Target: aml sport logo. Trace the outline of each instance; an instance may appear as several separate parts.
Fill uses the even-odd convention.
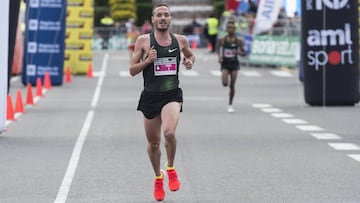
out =
[[[306,6],[307,10],[313,10],[314,2],[315,4],[315,9],[318,10],[322,10],[324,5],[328,8],[334,10],[339,10],[347,6],[349,0],[307,0],[306,2]]]

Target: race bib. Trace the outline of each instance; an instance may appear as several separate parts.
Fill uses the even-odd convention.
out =
[[[165,57],[163,58],[157,58],[155,62],[154,63],[154,75],[157,76],[172,75],[176,75],[177,73],[177,64],[176,57]]]
[[[225,48],[224,51],[224,57],[229,58],[235,57],[235,50],[233,49],[229,49]]]

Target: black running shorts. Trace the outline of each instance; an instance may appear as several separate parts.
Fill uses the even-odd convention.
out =
[[[222,62],[221,66],[221,70],[224,69],[226,69],[231,72],[231,71],[238,70],[240,69],[240,65],[238,61],[228,61],[230,62],[225,61],[223,62]]]
[[[181,88],[177,88],[175,89],[163,92],[151,92],[144,90],[142,91],[138,105],[137,110],[142,111],[142,112],[147,119],[152,119],[158,115],[159,115],[163,106],[170,102],[178,102],[182,103],[183,101],[182,90]],[[182,108],[181,106],[180,112],[182,112]]]

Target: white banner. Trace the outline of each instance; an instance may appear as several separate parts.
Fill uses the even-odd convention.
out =
[[[279,13],[280,10],[283,5],[283,0],[261,0],[258,6],[255,23],[254,32],[255,35],[260,33],[263,32],[270,30],[275,22],[277,21]]]
[[[9,4],[10,0],[3,0],[0,9],[0,43],[0,97],[0,132],[2,132],[5,126],[6,120],[6,109],[7,97],[8,63],[8,44],[9,22]]]

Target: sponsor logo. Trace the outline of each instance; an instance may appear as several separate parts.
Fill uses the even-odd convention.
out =
[[[93,11],[87,10],[81,10],[79,13],[79,17],[82,18],[91,18],[92,20],[93,16]]]
[[[171,53],[177,50],[177,48],[173,48],[175,49],[169,49],[168,52]]]
[[[311,47],[334,47],[334,49],[327,52],[323,50],[309,50],[307,53],[308,61],[308,66],[314,66],[316,70],[319,70],[320,66],[331,65],[338,65],[353,64],[352,55],[352,50],[351,46],[353,43],[351,39],[351,27],[350,23],[345,23],[343,29],[336,29],[318,30],[314,29],[308,30],[307,43],[308,47],[311,49]]]
[[[84,0],[69,0],[67,3],[68,6],[79,7],[83,6],[84,4]]]
[[[79,35],[79,39],[92,39],[93,35],[91,32],[80,32]]]
[[[66,46],[66,50],[83,50],[84,48],[84,43],[78,42],[74,42],[70,43],[67,43]]]
[[[348,5],[348,1],[350,0],[306,0],[306,9],[309,10],[323,10],[323,6],[325,6],[329,9],[335,10],[339,10],[342,9]]]
[[[84,28],[84,22],[82,21],[69,21],[68,23],[67,21],[66,27],[69,28]]]
[[[79,61],[92,61],[92,54],[80,54],[79,57]]]

